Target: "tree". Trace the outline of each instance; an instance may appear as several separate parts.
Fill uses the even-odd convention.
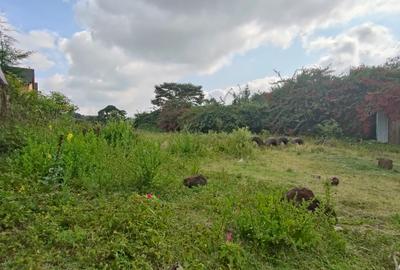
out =
[[[19,64],[21,60],[25,59],[30,56],[34,52],[21,50],[16,48],[15,45],[17,42],[17,40],[9,34],[11,30],[5,21],[0,21],[0,66],[4,72],[10,71],[9,68]]]
[[[113,105],[108,105],[103,109],[98,112],[98,119],[102,121],[107,121],[111,119],[125,120],[126,118],[126,111],[124,110],[120,110],[116,107]]]
[[[16,65],[22,60],[28,57],[33,52],[20,50],[15,47],[16,39],[9,35],[10,29],[6,23],[0,19],[0,70],[7,72],[12,65]],[[0,100],[1,107],[0,114],[0,118],[3,119],[8,113],[10,107],[9,100],[9,96],[8,89],[4,83],[0,83]]]
[[[166,104],[172,102],[175,104],[185,104],[190,106],[197,105],[201,105],[204,100],[204,95],[202,90],[202,86],[197,86],[190,83],[185,84],[175,83],[163,83],[163,84],[155,86],[155,92],[156,96],[151,102],[158,107],[162,107]]]

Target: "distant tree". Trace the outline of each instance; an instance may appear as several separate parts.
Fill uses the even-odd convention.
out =
[[[134,126],[135,128],[148,130],[155,131],[159,131],[158,124],[160,112],[160,110],[155,110],[151,112],[144,112],[135,114],[134,122]]]
[[[202,86],[197,86],[190,83],[183,84],[177,83],[163,83],[163,84],[155,86],[155,94],[156,94],[155,98],[151,101],[154,106],[162,107],[166,104],[171,102],[175,103],[190,105],[190,106],[203,104],[204,98],[204,94],[202,90]]]
[[[189,109],[194,106],[201,105],[204,101],[204,94],[202,90],[202,86],[197,86],[190,83],[185,84],[175,83],[163,83],[163,84],[155,86],[155,99],[152,100],[152,104],[158,107],[160,112],[158,120],[158,125],[162,130],[167,131],[175,131],[180,130],[179,122],[179,118]]]
[[[126,111],[118,109],[118,108],[113,105],[108,105],[103,109],[98,112],[98,119],[101,121],[107,121],[111,119],[115,119],[124,120],[126,119]]]
[[[30,56],[34,52],[21,50],[16,48],[15,44],[18,43],[16,39],[10,35],[11,30],[5,21],[0,21],[0,66],[4,72],[7,72],[11,66],[14,66],[19,64],[21,60],[25,59]]]
[[[251,94],[250,89],[248,85],[246,85],[244,89],[241,89],[240,84],[239,87],[239,91],[238,93],[232,92],[233,99],[232,104],[234,105],[238,105],[246,103],[249,103],[250,101]]]
[[[182,129],[181,125],[180,124],[180,119],[186,112],[190,110],[191,106],[186,103],[181,103],[171,101],[167,103],[161,108],[159,116],[158,123],[159,128],[160,128],[165,131],[178,131]]]

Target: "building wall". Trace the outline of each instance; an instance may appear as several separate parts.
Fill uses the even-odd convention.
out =
[[[400,120],[396,120],[398,121],[390,121],[389,124],[389,143],[394,144],[400,144]]]

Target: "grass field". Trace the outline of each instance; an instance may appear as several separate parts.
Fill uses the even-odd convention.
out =
[[[364,142],[329,140],[323,143],[306,137],[306,144],[263,148],[251,144],[248,131],[240,130],[230,134],[165,134],[128,131],[121,127],[104,128],[100,137],[92,133],[82,135],[77,128],[51,127],[30,137],[24,148],[1,159],[0,196],[0,268],[5,269],[394,269],[393,254],[400,251],[400,147]],[[292,187],[309,187],[324,204],[332,204],[337,214],[338,223],[321,211],[312,213],[281,200],[282,194]],[[182,185],[183,178],[199,173],[209,178],[206,186],[189,189]],[[377,157],[386,157],[394,160],[394,168],[390,171],[377,168]],[[330,176],[339,176],[340,184],[329,188],[324,184]],[[66,134],[61,150],[57,147],[60,133]],[[227,231],[232,231],[233,239],[227,239]]]

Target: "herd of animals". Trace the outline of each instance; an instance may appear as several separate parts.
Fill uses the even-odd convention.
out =
[[[282,136],[284,137],[277,137],[279,138],[272,137],[268,138],[265,142],[259,137],[257,136],[255,136],[250,139],[259,146],[271,146],[286,145],[290,142],[289,138]],[[302,145],[304,144],[304,140],[302,138],[296,137],[297,138],[293,138],[291,141],[293,144]]]

